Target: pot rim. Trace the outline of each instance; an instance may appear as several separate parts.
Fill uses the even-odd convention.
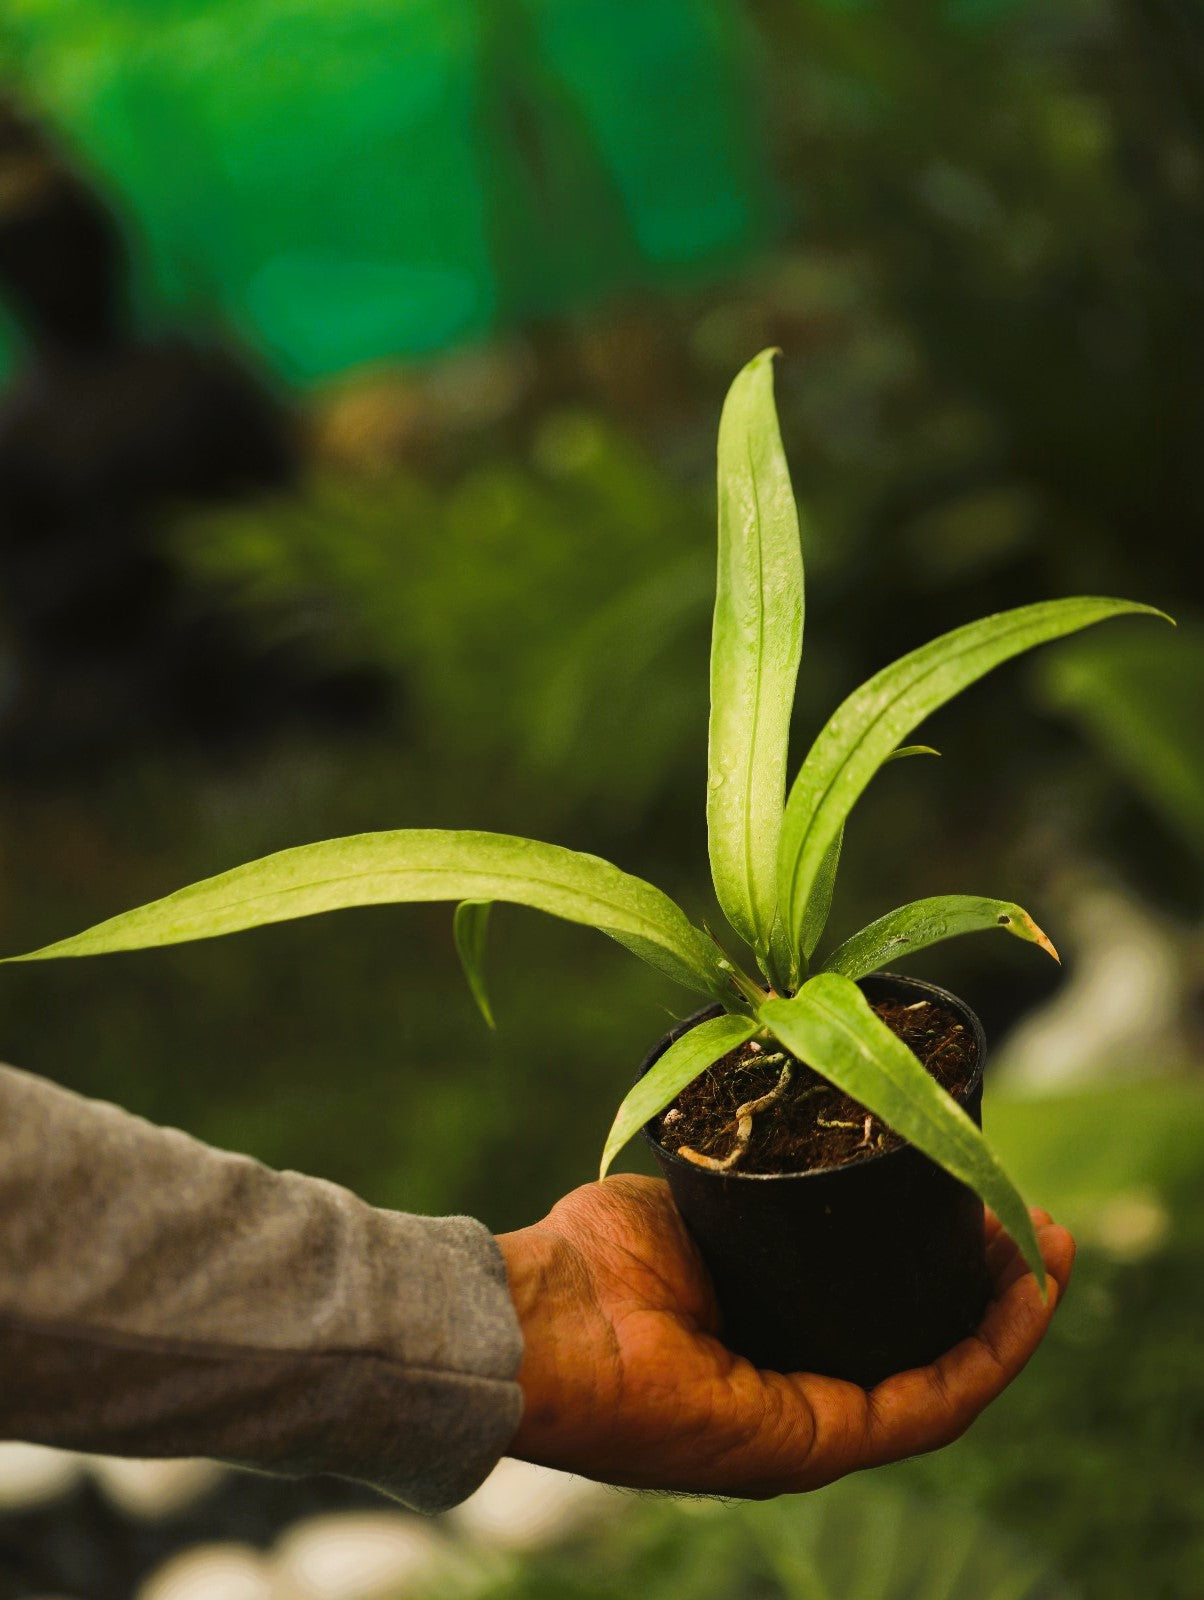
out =
[[[648,1122],[639,1131],[656,1155],[659,1164],[666,1162],[691,1174],[726,1182],[792,1182],[811,1179],[832,1178],[867,1165],[915,1152],[916,1147],[907,1141],[889,1151],[872,1150],[837,1165],[784,1173],[711,1172],[690,1162],[662,1146],[649,1130]],[[974,1094],[983,1078],[987,1052],[985,1032],[976,1013],[964,1000],[938,985],[925,980],[894,972],[878,971],[858,981],[859,986],[868,983],[888,983],[923,992],[924,997],[937,999],[968,1021],[975,1040],[977,1057],[971,1080],[955,1101],[962,1105]],[[672,1042],[709,1017],[722,1014],[723,1008],[717,1003],[700,1009],[674,1026],[645,1057],[636,1075],[636,1082],[647,1073]]]

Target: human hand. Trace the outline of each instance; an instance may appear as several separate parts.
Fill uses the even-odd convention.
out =
[[[662,1181],[624,1175],[581,1187],[559,1202],[542,1222],[499,1238],[526,1344],[520,1377],[525,1413],[509,1454],[624,1486],[758,1498],[818,1488],[852,1471],[938,1448],[956,1439],[1021,1370],[1043,1337],[1073,1267],[1074,1241],[1041,1210],[1032,1212],[1051,1284],[1046,1304],[1011,1239],[988,1213],[987,1254],[994,1292],[980,1329],[931,1365],[892,1376],[868,1392],[851,1383],[806,1373],[785,1375],[759,1370],[721,1345],[718,1312],[707,1273]]]

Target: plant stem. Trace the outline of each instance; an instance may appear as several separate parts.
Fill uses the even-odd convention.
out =
[[[702,927],[720,954],[720,965],[727,971],[730,983],[754,1009],[764,1002],[769,996],[769,991],[759,985],[736,965],[708,925],[704,923]]]

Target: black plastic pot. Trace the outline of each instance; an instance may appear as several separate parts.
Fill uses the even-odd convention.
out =
[[[984,1253],[982,1203],[975,1194],[910,1145],[866,1156],[838,1168],[783,1175],[710,1172],[668,1151],[658,1143],[649,1124],[643,1131],[712,1276],[722,1312],[724,1343],[763,1369],[818,1372],[869,1386],[894,1373],[930,1362],[968,1335],[980,1321],[990,1292]],[[955,996],[929,983],[890,974],[876,974],[859,985],[870,999],[936,1000],[958,1014],[978,1044],[975,1076],[960,1102],[979,1125],[986,1046],[982,1027],[973,1011]],[[714,1006],[687,1019],[659,1043],[640,1068],[644,1074],[675,1038],[720,1009]]]

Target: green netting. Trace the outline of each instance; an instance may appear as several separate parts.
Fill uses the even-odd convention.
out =
[[[582,303],[631,282],[658,282],[716,269],[768,234],[774,209],[749,63],[749,41],[737,0],[648,0],[619,9],[607,0],[10,0],[0,37],[19,85],[104,182],[132,223],[145,306],[217,317],[302,380],[378,357],[425,353],[512,319]]]

